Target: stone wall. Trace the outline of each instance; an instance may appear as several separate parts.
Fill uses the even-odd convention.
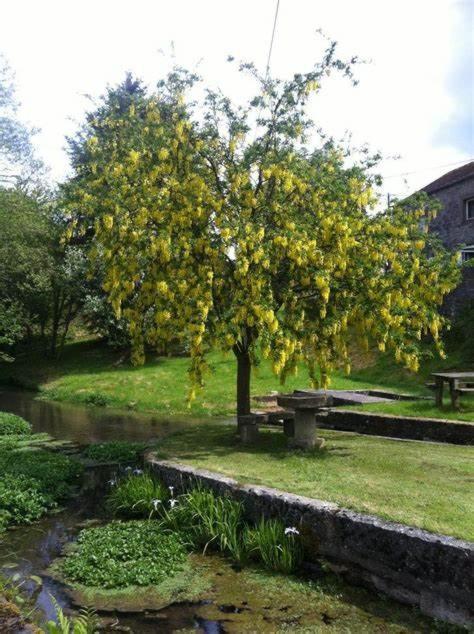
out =
[[[262,516],[279,518],[289,526],[298,526],[305,538],[310,561],[322,555],[352,580],[372,587],[400,601],[418,606],[427,615],[462,625],[474,624],[474,543],[459,540],[343,509],[334,504],[287,493],[269,488],[251,485],[240,485],[237,481],[211,472],[157,459],[151,452],[146,457],[147,464],[165,484],[182,491],[198,483],[210,488],[220,495],[229,495],[242,501],[250,518],[257,519]]]
[[[467,220],[465,210],[465,200],[474,197],[474,178],[470,178],[442,189],[431,194],[441,202],[442,209],[435,220],[430,223],[430,231],[437,233],[446,247],[453,250],[461,245],[474,246],[474,220]],[[468,301],[474,301],[474,268],[466,268],[463,273],[463,280],[454,292],[447,298],[446,305],[449,311],[457,311]]]
[[[316,417],[319,427],[375,435],[416,440],[426,440],[438,442],[445,442],[463,445],[474,445],[474,424],[446,420],[396,416],[391,414],[382,414],[369,412],[348,410],[337,408],[329,411],[323,415]]]

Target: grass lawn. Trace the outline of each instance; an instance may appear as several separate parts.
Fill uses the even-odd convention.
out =
[[[186,404],[189,358],[153,357],[142,367],[133,368],[127,361],[121,363],[121,354],[92,340],[68,344],[60,361],[54,361],[32,351],[19,355],[13,364],[0,364],[0,382],[7,383],[12,381],[18,385],[39,388],[46,398],[70,402],[132,408],[138,411],[152,411],[159,414],[192,416],[196,418],[235,415],[235,389],[236,367],[234,356],[214,352],[209,355],[210,372],[206,379],[206,385],[189,409]],[[354,373],[349,377],[336,372],[332,379],[331,387],[338,389],[390,388],[400,391],[416,393],[423,392],[423,377],[410,375],[405,371],[382,360],[376,364]],[[290,391],[296,388],[311,387],[307,372],[303,367],[297,376],[288,378],[285,388],[281,386],[278,379],[271,371],[268,363],[263,362],[252,377],[252,394],[267,394],[274,389]]]
[[[449,398],[445,397],[443,407],[440,409],[435,405],[433,400],[427,401],[423,400],[415,401],[396,401],[392,403],[375,403],[362,406],[350,406],[348,409],[359,411],[361,410],[365,411],[392,414],[399,416],[420,417],[454,420],[458,422],[467,422],[474,423],[474,398],[464,396],[461,400],[461,406],[460,410],[453,410],[450,404],[448,404]]]
[[[320,435],[326,438],[327,447],[321,452],[288,451],[282,431],[263,430],[258,445],[250,447],[240,445],[235,437],[235,428],[230,425],[209,423],[171,435],[163,440],[158,447],[160,457],[172,459],[230,476],[244,483],[261,484],[307,496],[334,502],[342,506],[433,531],[474,540],[474,498],[472,486],[474,475],[474,448],[432,443],[397,441],[353,434],[322,430]]]

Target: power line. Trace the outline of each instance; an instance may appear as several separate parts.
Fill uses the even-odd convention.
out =
[[[265,78],[267,79],[268,77],[270,67],[270,63],[273,46],[275,34],[278,15],[279,10],[280,0],[277,0],[276,8],[275,13],[272,32],[269,50],[267,59],[266,72]]]
[[[406,176],[430,170],[458,165],[468,164],[469,162],[474,161],[474,157],[466,160],[453,163],[437,165],[436,166],[426,167],[421,169],[408,172],[404,172],[399,174],[394,174],[382,177],[385,179]]]

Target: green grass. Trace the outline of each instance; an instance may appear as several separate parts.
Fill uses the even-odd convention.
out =
[[[196,418],[235,415],[235,390],[236,364],[233,354],[210,353],[208,358],[210,369],[205,386],[191,406],[187,406],[189,358],[151,357],[143,367],[133,367],[126,361],[121,362],[121,353],[115,352],[93,340],[66,345],[61,361],[46,359],[38,353],[21,354],[13,364],[0,364],[0,383],[9,383],[21,386],[36,386],[45,398],[84,404],[131,408],[138,411],[151,411],[164,416],[190,416]],[[387,388],[415,393],[423,392],[423,377],[412,375],[382,359],[377,363],[348,377],[340,373],[333,374],[331,387],[341,389]],[[253,395],[266,394],[272,391],[290,391],[297,388],[311,387],[306,369],[302,368],[297,376],[289,378],[285,386],[281,386],[279,380],[272,372],[268,363],[262,362],[252,376],[252,391]]]
[[[233,477],[242,482],[260,484],[311,497],[334,502],[344,507],[461,538],[474,540],[474,506],[472,502],[472,483],[474,475],[474,448],[432,443],[398,441],[324,430],[320,433],[326,440],[327,448],[320,452],[288,451],[285,439],[280,431],[263,430],[256,446],[248,447],[239,444],[235,437],[235,428],[221,424],[207,424],[186,429],[163,440],[158,448],[160,456],[214,471]]]
[[[474,423],[474,398],[470,397],[463,397],[461,400],[461,406],[459,410],[454,410],[448,402],[446,397],[442,408],[438,408],[432,400],[428,401],[423,400],[413,401],[396,401],[392,403],[376,403],[359,406],[351,406],[349,409],[392,414],[399,416],[418,417],[445,419],[460,422],[467,422]]]

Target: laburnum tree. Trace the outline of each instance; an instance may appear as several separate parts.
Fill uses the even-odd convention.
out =
[[[197,78],[177,68],[150,95],[132,78],[107,93],[98,109],[90,114],[71,150],[76,173],[62,191],[72,219],[71,232],[93,233],[92,260],[99,261],[105,272],[104,286],[114,310],[126,318],[132,337],[134,363],[143,363],[146,349],[177,338],[189,344],[191,391],[203,383],[207,352],[215,346],[234,353],[237,360],[237,415],[250,413],[250,370],[259,357],[269,358],[275,373],[283,379],[305,362],[315,385],[326,388],[332,369],[342,365],[350,372],[350,344],[354,338],[392,352],[399,362],[416,371],[421,353],[420,339],[430,333],[442,353],[440,333],[444,320],[437,311],[445,295],[457,284],[457,269],[453,256],[445,252],[425,228],[435,212],[433,202],[421,195],[379,211],[372,157],[354,160],[335,143],[314,135],[306,111],[311,94],[319,92],[322,79],[333,70],[352,77],[351,64],[337,59],[333,44],[312,71],[283,80],[260,77],[252,64],[239,66],[258,82],[258,94],[243,107],[210,90],[198,106],[188,99],[188,90]]]

